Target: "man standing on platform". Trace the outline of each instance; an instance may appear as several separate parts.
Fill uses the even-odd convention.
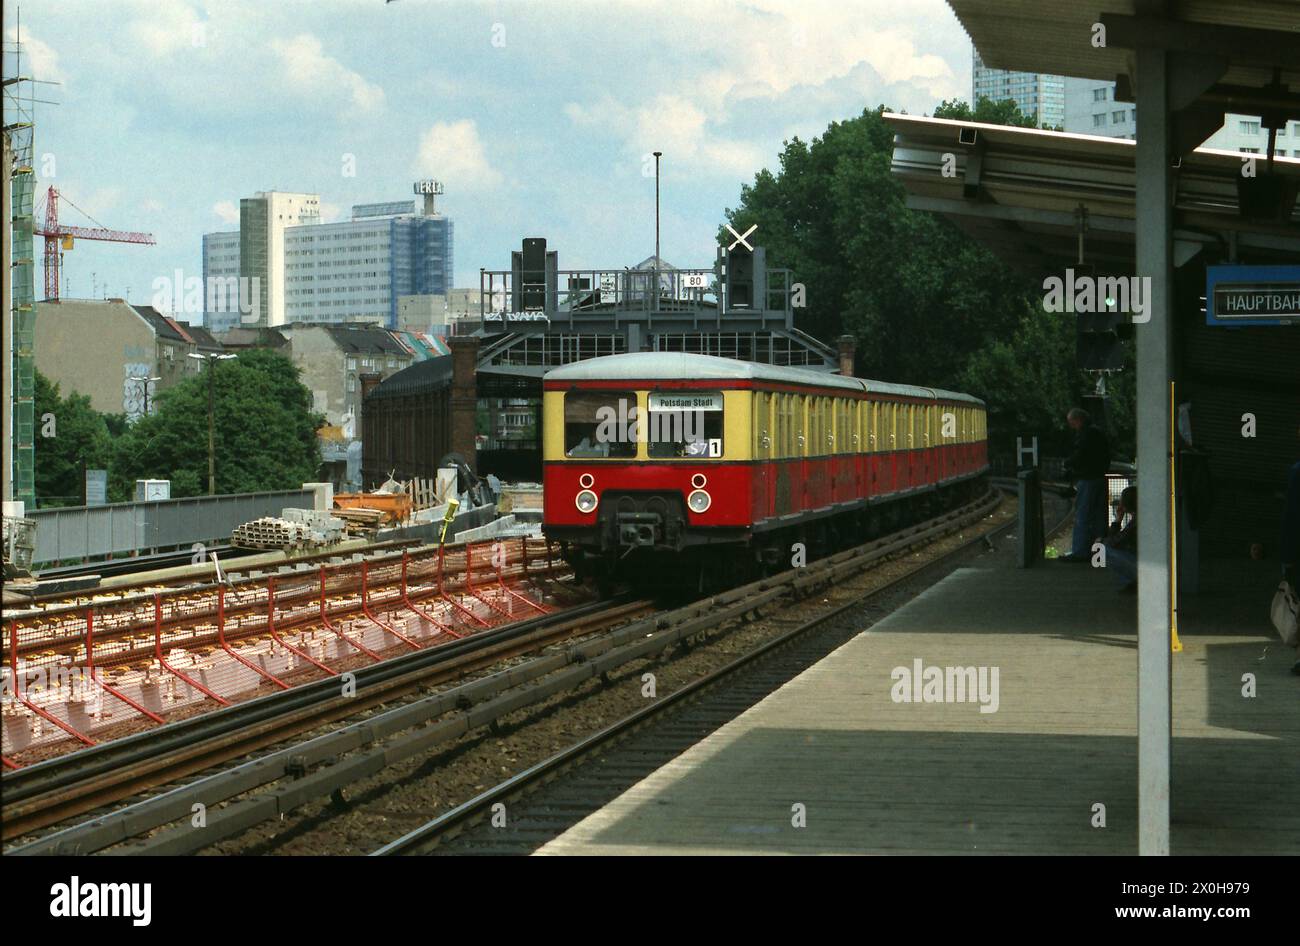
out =
[[[1075,432],[1075,442],[1072,452],[1066,461],[1066,475],[1075,480],[1076,504],[1071,553],[1062,557],[1061,561],[1090,562],[1093,541],[1106,534],[1108,519],[1108,500],[1105,477],[1110,467],[1110,449],[1108,439],[1102,430],[1094,425],[1087,411],[1076,407],[1067,412],[1067,423]]]

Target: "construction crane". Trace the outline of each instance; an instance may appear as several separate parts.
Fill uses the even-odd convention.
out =
[[[59,302],[62,259],[61,250],[71,250],[76,239],[151,245],[156,243],[154,235],[147,233],[112,230],[100,224],[98,228],[92,228],[60,225],[58,218],[58,201],[62,199],[93,222],[100,223],[50,186],[48,192],[45,207],[45,224],[34,228],[34,233],[45,238],[44,252],[45,292],[46,301]]]

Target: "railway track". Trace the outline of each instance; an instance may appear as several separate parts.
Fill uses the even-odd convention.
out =
[[[371,717],[328,735],[282,749],[229,770],[211,771],[213,766],[283,740],[289,735],[362,712],[404,693],[426,690],[435,683],[568,637],[580,637],[650,607],[646,602],[627,602],[625,611],[566,613],[573,626],[548,635],[544,618],[521,625],[517,645],[479,633],[483,648],[467,655],[440,646],[455,672],[445,676],[407,664],[370,675],[358,689],[370,702],[334,703],[328,716],[310,707],[293,707],[275,718],[236,720],[233,713],[200,739],[177,739],[175,749],[151,752],[139,746],[115,751],[139,753],[116,764],[107,755],[77,775],[51,776],[48,785],[24,793],[15,809],[26,832],[76,813],[67,803],[79,804],[82,812],[191,773],[212,772],[194,782],[15,848],[7,853],[86,853],[115,845],[124,853],[181,853],[198,849],[322,795],[332,794],[413,752],[421,752],[474,729],[494,725],[502,715],[554,695],[634,659],[686,641],[736,617],[754,613],[783,598],[801,596],[864,569],[879,560],[934,540],[987,514],[996,502],[984,501],[811,565],[623,628],[494,675]],[[208,817],[213,830],[197,831],[164,825],[188,816],[195,803],[210,808],[236,798]],[[79,801],[63,796],[106,777],[114,783],[83,792]],[[277,781],[280,786],[259,796],[255,791]],[[121,843],[147,832],[156,832],[141,842]],[[473,818],[478,809],[473,805],[459,817]],[[6,831],[13,815],[6,809]],[[399,736],[414,725],[422,729]],[[430,654],[409,654],[407,661]]]
[[[1007,527],[1003,522],[933,559],[922,563],[870,591],[804,620],[785,619],[788,629],[732,661],[526,769],[371,852],[373,856],[430,854],[527,854],[535,850],[781,686],[861,631],[860,624],[845,625],[843,617],[946,565]],[[1055,534],[1068,520],[1068,513],[1048,531]]]
[[[519,591],[526,586],[561,595],[553,579],[569,570],[537,539],[530,558],[528,539],[512,539],[490,544],[416,549],[392,545],[379,552],[252,573],[242,578],[180,586],[129,585],[107,592],[81,592],[36,606],[6,609],[2,656],[13,680],[62,681],[37,693],[18,692],[14,710],[30,716],[30,731],[23,733],[6,717],[4,767],[14,771],[43,758],[168,722],[167,718],[237,702],[274,688],[289,689],[295,682],[337,674],[406,650],[517,619],[517,613],[551,610]],[[104,705],[89,709],[74,680]]]
[[[83,750],[7,774],[4,779],[3,830],[6,841],[175,780],[201,772],[337,720],[350,717],[424,687],[435,685],[511,657],[645,613],[652,606],[643,600],[592,603],[489,630],[355,670],[348,684],[355,695],[346,696],[337,678],[325,679]]]

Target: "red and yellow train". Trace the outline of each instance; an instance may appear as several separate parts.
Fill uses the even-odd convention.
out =
[[[744,573],[759,564],[778,565],[798,541],[815,551],[869,539],[907,519],[954,505],[982,490],[987,468],[985,403],[969,395],[715,357],[677,353],[638,353],[590,359],[553,370],[545,376],[543,402],[544,530],[581,569],[598,574],[645,569],[665,555]]]

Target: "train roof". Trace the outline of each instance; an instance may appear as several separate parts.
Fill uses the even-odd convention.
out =
[[[640,352],[591,358],[551,370],[543,378],[548,382],[613,380],[648,381],[688,378],[702,380],[756,380],[921,398],[984,403],[970,395],[936,389],[855,378],[810,369],[778,366],[713,356],[675,352]]]

